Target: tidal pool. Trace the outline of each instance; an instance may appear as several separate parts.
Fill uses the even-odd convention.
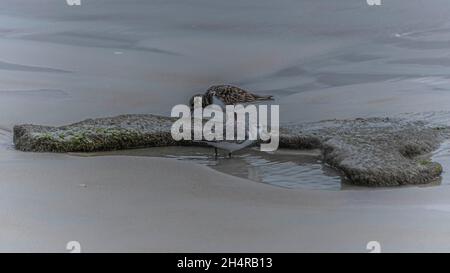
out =
[[[349,186],[341,182],[341,177],[339,172],[328,166],[320,160],[320,150],[291,150],[281,149],[273,153],[262,152],[256,149],[245,149],[233,154],[232,158],[228,158],[225,153],[221,154],[216,158],[213,149],[208,147],[156,147],[151,148],[98,153],[80,154],[75,155],[93,156],[108,155],[117,155],[142,156],[172,158],[177,159],[207,166],[220,172],[234,176],[248,179],[256,182],[265,183],[279,187],[297,189],[336,190],[340,190]]]
[[[348,184],[341,173],[323,162],[321,158],[320,150],[300,150],[280,149],[273,153],[262,152],[255,148],[244,149],[233,154],[229,159],[226,153],[219,153],[219,157],[215,157],[213,148],[207,147],[174,146],[172,147],[158,147],[128,150],[90,153],[69,153],[76,156],[108,156],[112,155],[125,156],[140,156],[170,158],[207,166],[220,172],[234,176],[251,180],[256,182],[269,184],[273,186],[292,189],[325,190],[360,190],[369,188]],[[418,187],[425,187],[443,185],[450,185],[450,176],[447,170],[450,169],[450,141],[446,141],[435,151],[430,155],[432,160],[438,162],[443,166],[444,172],[438,180],[425,185],[418,185]],[[415,187],[414,185],[393,187],[394,188]],[[386,189],[385,187],[369,189]]]

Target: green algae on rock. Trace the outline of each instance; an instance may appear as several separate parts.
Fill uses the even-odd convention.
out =
[[[438,178],[442,172],[442,166],[427,159],[426,154],[436,149],[448,133],[448,127],[434,127],[422,121],[414,121],[398,118],[362,118],[351,120],[332,120],[283,126],[280,130],[280,146],[285,148],[300,149],[306,149],[317,148],[321,149],[324,162],[341,171],[347,182],[357,185],[370,186],[390,186],[420,184],[426,184]],[[45,152],[89,152],[162,146],[185,145],[200,145],[191,141],[174,141],[171,136],[170,129],[175,119],[167,117],[152,115],[122,115],[118,117],[90,119],[69,125],[57,127],[36,125],[18,125],[14,127],[14,142],[16,149],[24,151]]]
[[[16,149],[24,151],[47,152],[88,152],[114,150],[159,146],[180,145],[184,142],[176,142],[171,138],[170,130],[173,119],[154,115],[122,115],[116,117],[106,118],[90,119],[69,125],[65,126],[57,127],[34,125],[19,125],[14,127],[14,142]]]

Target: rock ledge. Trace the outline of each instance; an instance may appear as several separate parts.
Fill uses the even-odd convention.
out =
[[[350,120],[333,120],[284,126],[280,130],[280,147],[299,149],[321,148],[324,161],[342,172],[345,178],[349,183],[367,186],[391,186],[428,183],[439,177],[442,172],[442,166],[438,163],[430,161],[426,154],[437,148],[447,135],[449,131],[447,127],[432,126],[423,121],[410,121],[399,118],[369,118]],[[175,119],[153,115],[122,115],[118,117],[90,119],[69,125],[58,127],[25,124],[14,126],[14,140],[15,148],[22,151],[43,152],[88,152],[161,146],[180,145],[196,145],[189,141],[176,142],[172,138],[170,132],[171,124]]]

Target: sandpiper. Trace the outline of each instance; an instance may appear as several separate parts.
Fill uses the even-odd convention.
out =
[[[253,145],[257,142],[256,137],[257,137],[256,132],[252,132],[247,126],[245,133],[245,139],[241,140],[225,140],[199,141],[201,142],[213,147],[214,147],[215,154],[215,158],[219,157],[218,156],[218,149],[225,151],[228,153],[228,157],[231,158],[232,154],[232,153]],[[258,127],[258,132],[260,132],[259,128]]]
[[[229,85],[214,85],[209,88],[204,94],[197,94],[191,97],[190,102],[191,109],[194,107],[194,97],[202,97],[202,106],[205,107],[211,104],[217,104],[222,107],[226,105],[253,103],[261,101],[273,100],[273,96],[269,95],[257,95],[235,86]]]
[[[231,158],[233,152],[238,151],[245,148],[250,146],[256,143],[256,140],[245,139],[247,140],[239,141],[228,141],[224,140],[220,141],[205,141],[206,144],[210,146],[214,147],[215,152],[215,156],[217,159],[218,155],[218,149],[220,149],[228,152],[228,157]]]
[[[215,154],[215,158],[217,158],[219,149],[227,152],[229,158],[231,158],[233,153],[248,147],[252,146],[257,143],[258,134],[262,134],[262,129],[257,125],[255,129],[249,124],[245,124],[245,129],[244,133],[245,135],[243,139],[238,139],[237,127],[237,123],[235,121],[233,130],[234,134],[234,139],[226,140],[228,139],[214,140],[206,140],[198,141],[208,145],[214,147]],[[227,130],[231,128],[225,126],[225,129]],[[228,117],[225,118],[228,119]],[[236,119],[236,117],[233,118]]]
[[[226,105],[230,105],[254,103],[262,101],[273,100],[273,96],[269,95],[257,95],[249,92],[241,88],[231,85],[213,85],[203,94],[198,94],[191,97],[190,102],[191,109],[194,109],[194,97],[202,97],[202,108],[212,104],[217,105],[224,109]],[[227,151],[230,158],[233,152],[243,149],[256,143],[256,141],[249,138],[249,131],[246,127],[246,140],[227,140],[205,141],[200,141],[215,148],[215,157],[218,157],[218,149]],[[236,114],[234,118],[236,119]]]

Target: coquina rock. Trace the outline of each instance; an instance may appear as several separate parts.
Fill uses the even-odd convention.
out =
[[[442,172],[442,166],[438,163],[430,161],[427,154],[436,149],[447,136],[449,131],[447,127],[432,125],[422,121],[415,121],[399,118],[369,118],[349,120],[331,120],[318,122],[286,125],[280,128],[280,147],[296,149],[306,149],[317,148],[321,149],[324,162],[341,171],[345,180],[351,184],[370,186],[392,186],[412,184],[426,184],[438,178]],[[190,141],[174,141],[171,136],[170,129],[175,119],[167,117],[152,115],[123,115],[109,118],[88,119],[74,124],[58,127],[35,125],[18,125],[14,127],[14,142],[16,149],[23,151],[42,152],[88,152],[175,145],[199,145]]]
[[[89,152],[127,149],[143,147],[168,146],[173,145],[187,145],[190,143],[182,142],[177,142],[172,139],[170,129],[174,119],[172,118],[153,115],[123,115],[114,117],[89,119],[76,123],[65,126],[58,127],[35,125],[18,125],[14,127],[14,142],[16,149],[23,151],[44,152]]]
[[[282,129],[280,139],[282,147],[299,148],[321,148],[324,162],[341,171],[347,181],[353,184],[369,186],[392,186],[412,184],[426,184],[439,177],[442,172],[442,166],[438,163],[430,161],[428,154],[438,147],[448,134],[448,127],[433,126],[421,121],[409,121],[404,119],[384,118],[369,118],[367,119],[343,120],[334,120],[288,126]]]

